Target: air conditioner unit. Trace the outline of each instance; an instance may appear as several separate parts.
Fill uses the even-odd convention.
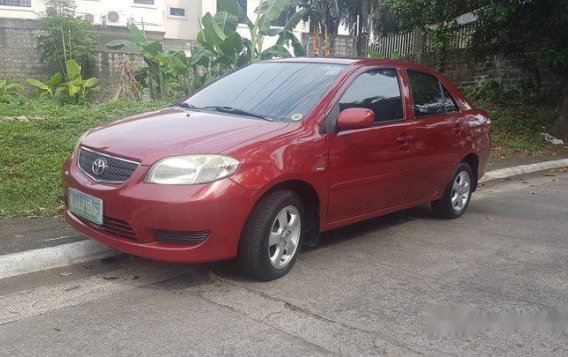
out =
[[[109,11],[106,16],[107,19],[109,23],[118,23],[120,19],[120,16],[118,12],[116,11]]]
[[[88,14],[90,13],[83,15],[84,20],[89,21],[87,22],[93,23],[95,18],[93,14]]]

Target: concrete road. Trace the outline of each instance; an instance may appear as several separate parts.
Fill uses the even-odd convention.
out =
[[[540,174],[484,185],[475,195],[467,214],[457,221],[435,220],[425,206],[324,234],[320,248],[305,250],[291,273],[285,278],[269,283],[253,282],[242,276],[233,262],[194,266],[155,263],[127,256],[0,281],[0,355],[10,356],[27,355],[57,356],[64,355],[361,355],[520,355],[535,356],[568,354],[568,334],[561,328],[552,329],[550,320],[533,321],[544,316],[563,317],[556,323],[565,322],[565,316],[554,309],[568,306],[568,173]],[[444,326],[430,315],[440,310],[447,312]],[[505,322],[517,321],[517,331]]]

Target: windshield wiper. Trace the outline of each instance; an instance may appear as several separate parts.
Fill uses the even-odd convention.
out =
[[[227,106],[206,106],[208,107],[203,107],[203,109],[210,109],[219,112],[232,114],[241,115],[257,118],[259,118],[268,121],[272,121],[270,118],[257,114],[247,111]]]
[[[172,106],[175,106],[185,108],[194,109],[198,109],[197,107],[191,104],[185,103],[186,102],[182,102],[180,103],[176,103]]]

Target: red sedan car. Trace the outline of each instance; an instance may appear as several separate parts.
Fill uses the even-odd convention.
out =
[[[306,59],[299,58],[257,63],[225,76],[173,107],[132,117],[91,130],[81,138],[74,152],[64,165],[64,180],[68,222],[81,232],[105,245],[137,256],[164,261],[190,263],[213,261],[238,257],[244,271],[261,281],[282,277],[292,268],[302,244],[315,245],[321,232],[429,202],[435,213],[444,218],[456,218],[464,213],[490,156],[490,122],[486,112],[472,107],[456,87],[442,75],[424,66],[400,61],[360,59]]]

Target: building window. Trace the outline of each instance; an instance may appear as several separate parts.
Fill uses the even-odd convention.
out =
[[[170,16],[175,17],[185,17],[186,15],[186,10],[183,8],[170,7],[169,10],[169,12]]]
[[[31,0],[0,0],[0,6],[6,6],[25,7],[31,7]]]
[[[134,0],[135,5],[136,4],[147,5],[154,5],[154,0]]]

